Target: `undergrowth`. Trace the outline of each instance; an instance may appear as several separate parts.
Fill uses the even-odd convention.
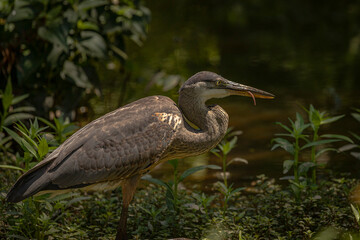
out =
[[[220,193],[213,193],[214,198],[205,209],[199,195],[210,196],[195,190],[179,190],[179,204],[180,212],[166,208],[166,187],[151,184],[140,189],[136,194],[129,210],[128,226],[133,239],[167,239],[179,237],[195,239],[310,239],[326,227],[333,227],[340,233],[359,232],[359,227],[353,215],[348,199],[351,189],[356,185],[357,181],[353,179],[341,178],[332,178],[319,184],[319,188],[313,191],[305,193],[301,202],[296,201],[288,187],[284,188],[277,184],[273,179],[269,179],[262,175],[245,191],[236,193],[230,200],[228,209],[224,215],[221,201],[222,197]],[[114,237],[120,214],[121,198],[121,191],[117,190],[112,192],[89,195],[76,193],[69,194],[51,202],[41,200],[33,201],[26,200],[19,204],[9,204],[4,202],[5,192],[2,187],[0,201],[0,238],[17,239],[21,236],[29,238],[44,239],[109,239]],[[37,206],[27,206],[33,203]]]

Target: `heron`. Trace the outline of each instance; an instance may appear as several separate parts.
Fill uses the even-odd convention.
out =
[[[222,98],[232,95],[236,95],[252,97],[255,105],[255,98],[273,99],[274,95],[265,91],[231,81],[213,72],[201,71],[190,77],[181,87],[179,91],[178,105],[168,97],[162,96],[151,96],[140,99],[111,112],[89,123],[75,133],[44,159],[20,177],[10,190],[6,197],[7,201],[15,203],[34,195],[71,191],[77,189],[88,191],[112,190],[118,187],[122,187],[122,206],[120,219],[117,230],[116,240],[128,239],[126,225],[129,205],[134,195],[138,183],[141,177],[162,162],[173,159],[203,154],[215,147],[223,138],[228,127],[229,115],[218,105],[206,105],[207,100],[214,98]]]

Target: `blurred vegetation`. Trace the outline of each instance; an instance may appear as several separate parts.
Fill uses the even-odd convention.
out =
[[[149,21],[150,12],[140,1],[76,0],[63,1],[37,0],[26,1],[20,0],[5,0],[0,2],[0,52],[1,60],[0,79],[11,79],[18,92],[25,92],[31,95],[30,101],[36,107],[38,114],[49,118],[48,112],[59,110],[67,116],[74,115],[74,111],[83,104],[88,105],[85,100],[95,94],[99,96],[101,92],[101,69],[107,67],[103,63],[110,60],[118,62],[118,72],[123,71],[127,56],[125,46],[125,38],[130,39],[140,46],[146,37],[146,28]],[[0,81],[0,87],[4,87],[4,82]]]

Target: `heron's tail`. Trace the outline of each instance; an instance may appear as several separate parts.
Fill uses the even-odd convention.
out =
[[[40,191],[48,189],[48,186],[51,185],[49,176],[46,171],[47,169],[47,165],[43,165],[35,170],[32,169],[20,177],[14,185],[9,192],[6,197],[6,201],[15,203],[23,200],[24,199],[34,195]]]

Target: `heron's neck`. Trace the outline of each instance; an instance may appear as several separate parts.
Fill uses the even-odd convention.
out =
[[[206,106],[204,99],[195,94],[184,92],[182,92],[179,97],[179,107],[187,119],[201,129],[197,131],[185,123],[185,127],[189,130],[187,137],[192,138],[198,142],[202,142],[208,148],[213,147],[222,139],[225,134],[228,127],[228,116],[226,112],[218,105],[212,106]],[[192,142],[194,140],[188,139],[186,140]]]

